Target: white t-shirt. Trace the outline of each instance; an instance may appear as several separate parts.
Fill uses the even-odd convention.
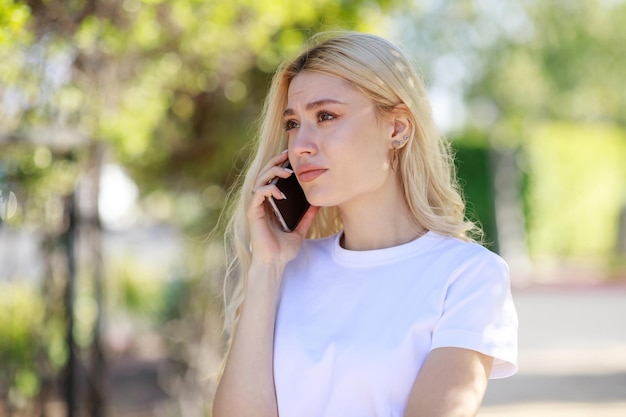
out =
[[[283,277],[282,291],[275,328],[274,374],[280,417],[399,417],[403,415],[411,388],[428,353],[437,347],[458,347],[474,350],[495,357],[491,378],[508,377],[517,371],[517,317],[511,296],[508,267],[502,259],[482,246],[429,232],[417,240],[396,247],[367,251],[348,251],[339,246],[339,235],[317,240],[306,240],[298,256],[288,264]]]

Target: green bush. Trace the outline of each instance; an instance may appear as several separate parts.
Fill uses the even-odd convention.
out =
[[[525,150],[528,157],[529,177],[527,200],[528,208],[528,243],[531,254],[537,257],[579,258],[609,260],[614,253],[617,241],[619,215],[626,201],[626,133],[615,126],[596,124],[579,124],[562,122],[545,124],[534,129],[525,142]]]
[[[40,383],[37,370],[42,344],[42,331],[44,327],[44,303],[42,298],[34,289],[27,285],[11,282],[0,283],[0,392],[1,397],[8,397],[11,402],[19,404],[35,396],[38,392]]]
[[[467,132],[452,143],[456,156],[455,160],[458,179],[462,188],[466,202],[466,215],[468,219],[480,224],[484,232],[484,245],[497,251],[497,239],[495,217],[493,188],[491,184],[490,158],[486,138],[478,132]]]

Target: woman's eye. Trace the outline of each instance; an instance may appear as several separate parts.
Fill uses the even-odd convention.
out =
[[[298,127],[298,123],[296,121],[292,120],[286,120],[284,124],[285,130],[287,130],[287,131]]]
[[[325,121],[333,120],[335,117],[335,116],[327,112],[321,112],[319,113],[318,114],[318,121],[322,122]]]

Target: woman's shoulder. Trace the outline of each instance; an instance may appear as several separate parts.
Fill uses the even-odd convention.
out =
[[[433,250],[437,253],[437,257],[447,264],[459,267],[465,267],[473,265],[508,270],[508,266],[502,257],[487,247],[477,242],[471,241],[466,241],[458,238],[440,235],[432,232],[438,240],[437,244],[433,246]]]

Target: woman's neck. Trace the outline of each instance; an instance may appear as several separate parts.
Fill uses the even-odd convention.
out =
[[[370,250],[386,248],[400,245],[414,240],[425,233],[426,229],[415,220],[405,200],[399,185],[398,187],[391,187],[385,195],[378,195],[371,198],[365,198],[343,205],[339,208],[344,228],[344,233],[341,244],[347,250]]]

